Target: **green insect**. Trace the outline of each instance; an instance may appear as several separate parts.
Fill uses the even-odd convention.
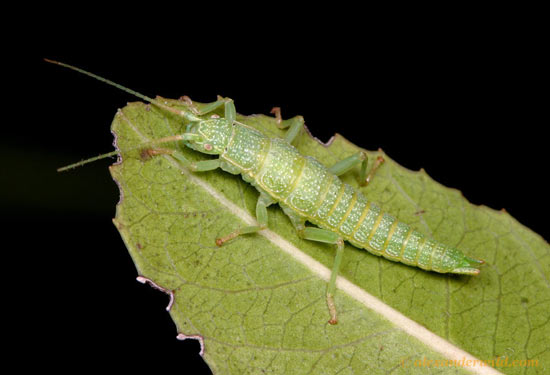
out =
[[[485,262],[467,256],[457,249],[431,239],[382,211],[377,204],[367,199],[362,193],[340,180],[339,176],[360,164],[360,183],[365,186],[384,160],[379,156],[368,175],[366,153],[359,152],[327,168],[314,158],[300,154],[291,144],[305,124],[299,116],[289,126],[284,139],[270,138],[255,129],[236,121],[236,111],[232,99],[220,98],[198,110],[189,99],[187,109],[177,109],[98,76],[67,64],[46,60],[82,73],[114,86],[163,109],[181,116],[187,125],[185,133],[155,140],[143,145],[148,156],[169,154],[193,172],[210,171],[218,168],[233,174],[241,174],[243,179],[255,187],[260,193],[256,207],[257,225],[240,228],[216,240],[218,247],[240,235],[257,232],[268,228],[267,207],[277,202],[288,217],[301,238],[336,245],[337,249],[332,271],[326,294],[331,324],[337,324],[337,313],[333,298],[336,287],[336,280],[343,255],[345,240],[355,246],[387,259],[435,272],[476,275],[481,271],[476,267]],[[186,146],[201,153],[220,156],[216,159],[192,162],[176,150],[157,148],[157,144],[182,140]],[[116,151],[61,168],[63,170],[120,153]],[[224,106],[224,117],[213,115],[212,111]],[[273,112],[281,125],[280,112],[276,107]],[[306,220],[318,227],[305,226]]]

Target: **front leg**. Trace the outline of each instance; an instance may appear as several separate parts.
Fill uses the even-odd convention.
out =
[[[149,148],[142,150],[141,155],[144,159],[159,155],[169,155],[173,157],[179,161],[181,165],[182,165],[193,172],[199,172],[208,171],[216,169],[220,167],[221,159],[215,159],[205,160],[193,162],[187,159],[184,154],[178,151],[170,149],[158,148]]]
[[[200,110],[194,105],[190,98],[186,97],[186,101],[191,110],[198,116],[202,116],[209,113],[214,111],[220,107],[224,105],[224,115],[226,120],[232,125],[236,118],[236,111],[234,103],[232,99],[228,98],[223,98],[218,95],[218,100],[204,105]]]

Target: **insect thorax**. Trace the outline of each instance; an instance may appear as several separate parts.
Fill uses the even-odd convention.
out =
[[[244,173],[248,173],[255,175],[261,167],[270,147],[270,139],[256,130],[239,124],[235,124],[232,129],[232,133],[222,156],[222,157],[238,168]]]

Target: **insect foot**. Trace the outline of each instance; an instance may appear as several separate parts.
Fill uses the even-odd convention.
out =
[[[366,177],[365,179],[362,179],[360,185],[364,186],[368,185],[371,181],[377,170],[385,161],[385,160],[382,156],[378,156],[375,161],[369,173]]]
[[[148,148],[141,150],[140,155],[140,156],[143,161],[146,161],[158,155],[172,155],[173,151],[172,150],[164,149],[156,148],[158,149],[149,148]]]
[[[215,241],[217,246],[220,247],[226,242],[238,236],[238,232],[234,232],[224,237],[217,238]]]
[[[327,303],[329,311],[331,317],[328,321],[328,323],[332,325],[336,325],[338,322],[337,316],[335,303],[334,302],[333,295],[327,293]]]

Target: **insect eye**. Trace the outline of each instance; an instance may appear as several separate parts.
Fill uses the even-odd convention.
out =
[[[212,150],[212,145],[207,143],[205,144],[204,145],[204,149],[208,151]]]

